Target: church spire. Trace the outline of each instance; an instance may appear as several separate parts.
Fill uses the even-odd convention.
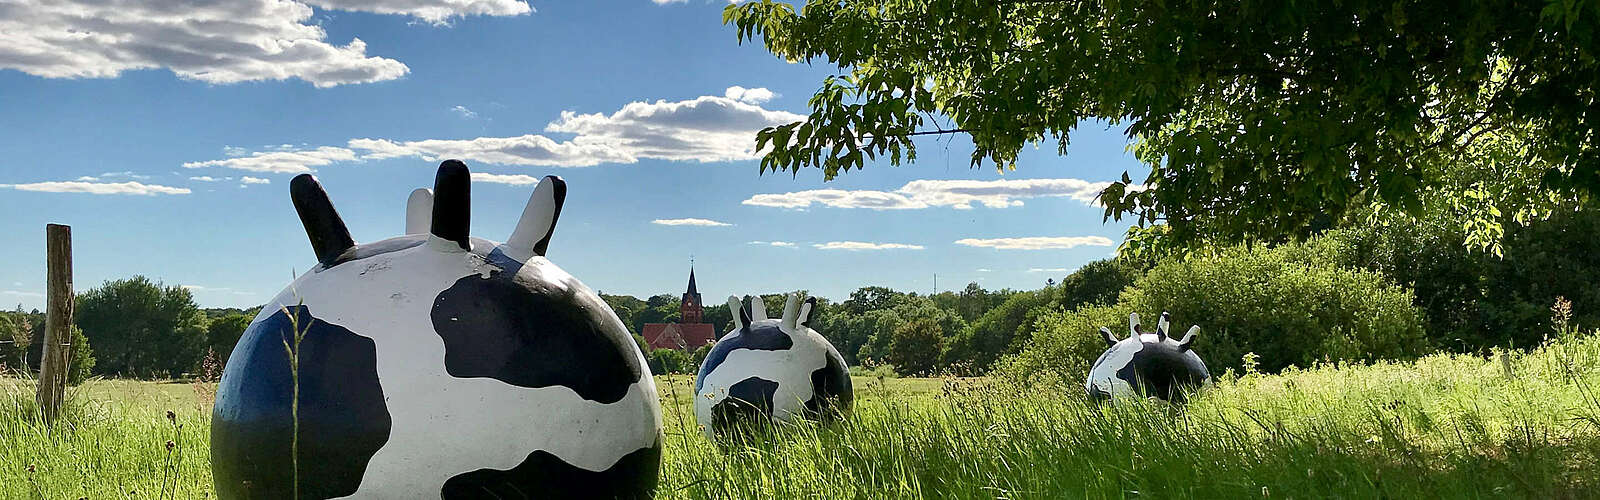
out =
[[[701,323],[703,319],[702,295],[698,292],[692,260],[691,261],[691,271],[687,289],[682,298],[680,304],[680,319],[682,323]]]

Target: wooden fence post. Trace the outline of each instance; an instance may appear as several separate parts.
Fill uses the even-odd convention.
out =
[[[58,415],[64,398],[73,340],[72,330],[75,299],[72,282],[72,255],[70,226],[55,224],[47,224],[47,312],[37,398],[41,410],[46,421],[53,421]]]

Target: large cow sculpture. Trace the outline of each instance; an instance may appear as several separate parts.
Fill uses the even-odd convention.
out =
[[[1089,395],[1094,401],[1106,401],[1116,396],[1134,394],[1180,403],[1184,401],[1186,390],[1200,387],[1210,379],[1206,364],[1190,349],[1200,330],[1198,325],[1192,327],[1182,339],[1173,339],[1168,335],[1169,315],[1163,312],[1155,332],[1141,332],[1138,313],[1129,314],[1130,336],[1119,341],[1108,328],[1100,327],[1100,333],[1109,347],[1093,364],[1085,387]]]
[[[737,314],[732,330],[715,344],[701,366],[696,379],[695,416],[708,437],[715,437],[736,428],[774,421],[791,421],[797,417],[829,420],[847,415],[853,402],[852,383],[842,356],[823,336],[810,327],[810,315],[817,303],[815,298],[807,298],[802,304],[798,295],[790,294],[781,319],[767,319],[763,299],[759,297],[729,297],[728,307]]]
[[[319,261],[262,309],[237,345],[227,365],[215,400],[211,443],[214,480],[219,498],[647,498],[657,484],[661,450],[661,416],[654,381],[633,339],[613,311],[592,290],[544,257],[567,191],[561,178],[548,176],[538,186],[505,244],[469,237],[470,175],[465,164],[451,159],[439,166],[433,193],[419,188],[409,199],[405,235],[357,246],[319,183],[308,174],[293,179],[290,193]]]

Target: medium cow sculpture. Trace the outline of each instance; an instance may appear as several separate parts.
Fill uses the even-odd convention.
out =
[[[1119,341],[1105,326],[1099,329],[1109,348],[1094,362],[1085,387],[1089,395],[1094,401],[1107,401],[1116,396],[1134,394],[1180,403],[1184,402],[1184,390],[1201,387],[1209,380],[1209,373],[1203,361],[1190,349],[1200,330],[1199,326],[1193,326],[1181,340],[1174,340],[1168,336],[1169,315],[1163,312],[1155,332],[1141,332],[1139,316],[1135,313],[1129,316],[1130,336]]]
[[[795,417],[829,420],[847,415],[853,402],[852,383],[842,356],[825,338],[810,327],[809,317],[817,302],[815,298],[807,298],[802,305],[798,295],[789,295],[781,320],[767,319],[762,297],[729,298],[728,306],[737,316],[732,330],[715,344],[701,366],[696,379],[695,415],[705,433],[711,438],[739,427],[774,421],[792,421]]]
[[[265,306],[238,343],[226,367],[215,401],[211,442],[214,479],[219,498],[643,498],[657,485],[661,451],[661,416],[655,386],[641,353],[619,318],[593,291],[544,257],[567,191],[562,179],[549,175],[539,184],[506,244],[469,237],[470,175],[464,163],[450,159],[439,166],[434,191],[416,190],[408,202],[407,235],[357,246],[318,181],[306,174],[293,179],[290,194],[320,262]]]

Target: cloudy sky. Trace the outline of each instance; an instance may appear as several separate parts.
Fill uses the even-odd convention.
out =
[[[570,192],[548,256],[596,290],[644,296],[682,290],[691,254],[696,259],[701,290],[711,296],[805,289],[837,299],[866,284],[921,291],[958,288],[973,280],[989,288],[1033,288],[1113,251],[1127,224],[1103,223],[1093,194],[1126,171],[1141,179],[1145,170],[1127,154],[1120,130],[1085,122],[1073,136],[1073,152],[1060,158],[1053,143],[1025,152],[1017,170],[1001,175],[991,167],[969,168],[970,143],[959,137],[922,139],[918,163],[891,168],[884,162],[824,183],[820,171],[760,176],[752,152],[754,131],[803,117],[806,101],[832,67],[784,63],[754,45],[741,46],[719,17],[725,0],[562,2],[507,0],[18,0],[0,3],[0,227],[0,304],[43,307],[45,223],[73,225],[78,289],[137,274],[190,288],[204,306],[252,306],[268,299],[316,261],[286,193],[289,178],[310,171],[322,181],[358,241],[370,242],[402,233],[404,202],[411,189],[429,185],[441,159],[463,158],[475,173],[473,235],[505,240],[538,178],[552,173],[566,178]]]

